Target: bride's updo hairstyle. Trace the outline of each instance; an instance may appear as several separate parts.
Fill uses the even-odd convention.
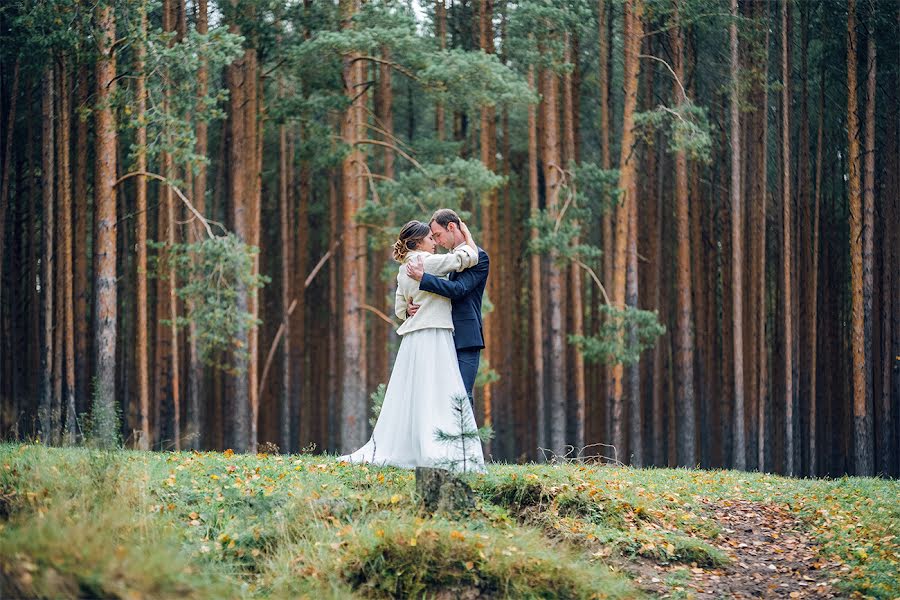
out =
[[[416,249],[421,241],[430,233],[430,226],[417,220],[413,220],[405,224],[400,232],[399,237],[393,246],[393,257],[395,261],[402,263],[410,252]]]

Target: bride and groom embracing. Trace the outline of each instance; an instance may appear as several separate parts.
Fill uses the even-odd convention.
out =
[[[484,460],[480,443],[459,444],[438,440],[437,431],[460,435],[464,423],[474,423],[473,388],[484,343],[481,312],[482,300],[489,269],[489,256],[476,245],[468,228],[452,209],[439,209],[429,223],[411,221],[403,227],[393,247],[393,258],[400,263],[394,313],[403,321],[397,332],[402,338],[379,416],[370,439],[362,448],[339,458],[349,462],[367,462],[409,468],[424,466],[468,465],[465,470],[484,471]],[[438,244],[448,250],[446,254],[436,254]],[[453,402],[467,396],[470,402]]]

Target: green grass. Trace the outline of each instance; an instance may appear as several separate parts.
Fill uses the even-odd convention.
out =
[[[490,465],[488,474],[470,478],[478,500],[477,509],[459,519],[418,514],[412,471],[349,465],[321,456],[231,455],[227,453],[157,453],[48,448],[38,445],[0,445],[0,563],[6,584],[27,594],[52,597],[109,596],[272,598],[427,597],[446,592],[512,598],[634,598],[642,595],[623,574],[606,566],[611,557],[624,561],[636,555],[665,564],[716,566],[728,561],[713,545],[719,529],[697,500],[737,498],[788,505],[822,542],[823,560],[842,562],[842,591],[882,598],[897,598],[900,588],[894,579],[900,554],[899,484],[875,479],[793,480],[773,476],[722,471],[661,470],[569,465]]]

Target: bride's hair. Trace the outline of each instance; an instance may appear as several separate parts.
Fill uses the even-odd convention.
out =
[[[430,226],[417,220],[413,220],[405,224],[401,230],[398,238],[393,246],[393,258],[398,262],[403,263],[409,252],[416,249],[421,241],[430,233]]]

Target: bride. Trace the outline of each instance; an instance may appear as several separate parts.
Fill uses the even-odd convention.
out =
[[[401,264],[397,278],[398,288],[395,297],[395,313],[403,322],[397,332],[402,338],[379,416],[370,439],[363,447],[338,459],[350,462],[364,462],[402,467],[433,466],[459,470],[484,472],[484,461],[480,441],[468,439],[465,444],[438,439],[437,431],[461,435],[460,428],[474,428],[474,417],[459,368],[454,343],[450,299],[419,290],[419,282],[407,275],[405,263],[421,255],[426,273],[446,277],[451,271],[462,271],[479,263],[477,247],[466,224],[460,226],[466,242],[449,254],[435,254],[436,244],[428,224],[411,220],[402,229],[393,247],[393,258]],[[414,315],[407,318],[407,306],[411,302],[421,306]],[[453,398],[464,398],[465,402],[455,402]]]

